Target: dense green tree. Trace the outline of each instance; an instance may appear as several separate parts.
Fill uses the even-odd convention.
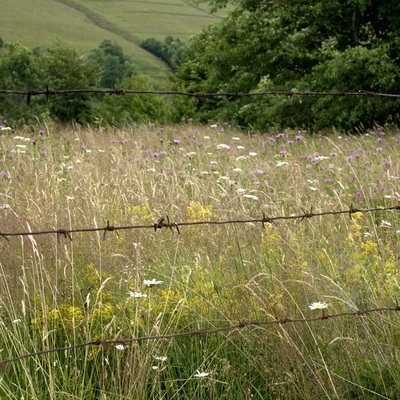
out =
[[[400,22],[396,16],[400,15],[400,3],[395,0],[348,0],[344,1],[306,0],[233,0],[234,9],[219,23],[205,29],[191,40],[183,63],[175,77],[176,87],[196,92],[213,91],[247,92],[266,90],[336,90],[345,91],[362,89],[368,91],[389,91],[398,94],[400,77],[399,68]],[[312,126],[318,128],[328,127],[332,124],[346,129],[358,124],[381,123],[387,119],[398,120],[399,102],[343,98],[338,103],[317,98],[298,99],[266,98],[236,100],[218,99],[199,103],[198,108],[201,118],[222,118],[259,127],[271,124]],[[224,0],[205,1],[214,9],[224,7],[228,2]],[[351,118],[344,118],[345,112],[352,113]],[[326,112],[321,114],[322,107],[329,106]]]
[[[61,89],[80,89],[97,88],[99,84],[99,69],[97,65],[88,62],[77,53],[76,50],[66,47],[59,43],[57,43],[45,52],[41,58],[42,66],[44,73],[44,79],[43,84],[47,84],[50,88]],[[49,109],[52,117],[60,122],[75,121],[81,123],[89,123],[93,120],[92,111],[91,95],[82,93],[78,94],[74,93],[69,95],[52,96],[49,102]]]
[[[43,90],[47,87],[51,89],[72,89],[98,87],[98,80],[100,73],[97,65],[89,63],[74,50],[57,43],[45,50],[33,52],[18,44],[6,43],[6,51],[0,58],[0,88],[28,91]],[[9,123],[23,122],[28,123],[46,118],[62,122],[75,121],[83,123],[89,122],[93,119],[91,97],[84,94],[50,96],[48,100],[43,96],[32,96],[28,105],[27,98],[19,95],[0,95],[0,107],[1,117]]]
[[[170,67],[171,71],[176,72],[177,68],[181,64],[183,60],[183,56],[186,46],[179,38],[174,38],[171,36],[167,36],[163,43],[154,38],[149,38],[141,42],[141,47],[162,60]]]
[[[135,89],[150,90],[155,89],[146,78],[133,74],[133,64],[131,59],[125,55],[119,46],[106,40],[86,57],[80,55],[73,49],[63,46],[59,41],[47,49],[36,48],[31,51],[18,44],[6,44],[5,52],[0,55],[0,87],[5,89],[27,91],[43,90],[47,87],[51,90],[99,88],[100,84],[110,88],[117,85],[126,89]],[[30,96],[28,105],[27,96],[15,95],[0,95],[0,122],[12,125],[21,124],[29,124],[39,121],[75,122],[87,124],[95,123],[114,124],[147,121],[165,121],[170,115],[167,99],[149,95],[134,95],[118,96],[73,93],[69,94],[58,94],[47,96]]]
[[[29,50],[18,44],[10,43],[6,43],[4,50],[5,51],[0,58],[0,87],[6,89],[11,89],[25,91],[39,89],[44,78],[42,67],[38,58]],[[28,122],[35,116],[39,116],[45,112],[44,101],[40,99],[30,102],[30,105],[27,104],[27,98],[20,95],[3,95],[0,95],[0,119],[9,123],[15,121]]]
[[[96,118],[96,122],[100,125],[116,125],[143,122],[155,122],[153,121],[163,122],[168,118],[166,100],[162,98],[148,94],[122,94],[120,95],[104,96],[101,101],[97,103],[94,112]],[[126,78],[121,82],[124,89],[145,90],[150,90],[154,89],[148,79],[143,76],[138,75]]]
[[[92,50],[89,54],[88,57],[89,62],[97,63],[103,72],[100,79],[100,86],[104,88],[114,88],[120,85],[123,79],[131,77],[133,75],[135,67],[131,58],[125,55],[121,46],[107,39],[102,42],[97,49]]]

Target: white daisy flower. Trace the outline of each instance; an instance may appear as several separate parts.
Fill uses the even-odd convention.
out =
[[[323,302],[314,302],[308,307],[312,310],[319,310],[328,308],[328,304]]]

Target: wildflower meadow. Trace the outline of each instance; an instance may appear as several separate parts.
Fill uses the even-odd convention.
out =
[[[399,205],[400,195],[400,130],[391,126],[378,126],[373,130],[344,135],[334,131],[323,135],[296,130],[244,133],[227,124],[198,126],[189,119],[176,126],[145,125],[122,128],[88,128],[80,126],[42,126],[14,130],[2,125],[0,133],[0,398],[20,400],[43,399],[393,399],[400,398],[400,318],[398,311],[361,313],[365,310],[398,308],[400,219],[398,210],[366,210]],[[260,322],[212,333],[206,331],[251,322]],[[309,216],[321,212],[351,210],[344,214]],[[222,222],[262,218],[263,222],[227,223]],[[304,217],[271,221],[272,217],[304,215]],[[144,228],[95,230],[105,226]],[[189,222],[177,230],[174,223]],[[186,331],[194,334],[169,337]],[[31,235],[6,235],[27,232]]]

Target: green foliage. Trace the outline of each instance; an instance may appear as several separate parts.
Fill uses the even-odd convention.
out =
[[[300,83],[299,87],[308,87],[320,91],[355,90],[362,88],[367,91],[389,93],[397,93],[400,81],[399,67],[388,53],[388,46],[381,46],[370,48],[363,46],[350,47],[343,51],[333,50],[328,51],[327,59],[315,67],[309,75]],[[383,98],[364,97],[360,98],[343,96],[339,98],[327,97],[314,99],[309,106],[310,110],[309,117],[313,119],[315,128],[319,129],[328,126],[337,126],[349,130],[353,127],[362,124],[369,127],[387,122],[399,122],[400,100]]]
[[[5,53],[0,56],[0,87],[9,89],[22,90],[33,90],[40,87],[44,79],[43,70],[38,58],[30,51],[18,44],[8,43],[5,46]],[[35,117],[45,112],[43,100],[35,101],[28,106],[26,97],[20,96],[0,95],[0,118],[8,123],[13,123],[13,121],[22,121],[29,122]]]
[[[393,0],[385,3],[360,0],[347,2],[315,0],[311,2],[295,1],[277,1],[272,2],[237,0],[233,11],[219,23],[204,30],[190,41],[183,62],[176,75],[176,87],[195,92],[237,91],[256,92],[265,90],[342,91],[364,90],[368,91],[398,93],[400,77],[398,55],[399,49],[398,20],[392,16],[400,13],[400,4]],[[322,99],[308,98],[298,99],[258,98],[237,102],[220,100],[198,104],[200,120],[218,119],[262,129],[269,125],[292,126],[303,126],[318,129],[334,126],[344,129],[350,129],[362,125],[367,126],[388,121],[400,122],[399,102],[390,100],[358,98]],[[227,1],[202,1],[210,4],[214,10],[227,6]]]
[[[125,55],[121,46],[109,40],[104,40],[99,46],[99,48],[94,50],[89,54],[88,59],[89,62],[97,63],[103,71],[100,82],[100,86],[103,88],[114,88],[121,84],[123,79],[131,77],[134,71],[135,66],[134,65],[131,58]]]
[[[94,114],[96,117],[96,123],[100,125],[115,125],[142,122],[152,122],[157,121],[162,122],[166,120],[167,114],[166,100],[158,96],[142,94],[131,94],[129,95],[106,95],[95,106]],[[121,86],[125,89],[140,90],[154,90],[148,79],[142,76],[134,76],[130,78],[126,78],[121,82]]]
[[[99,70],[97,66],[89,63],[79,55],[75,50],[65,47],[60,44],[56,45],[48,49],[43,58],[44,83],[50,88],[65,89],[88,88],[96,88],[98,84]],[[70,95],[57,96],[49,102],[50,115],[58,121],[62,122],[75,121],[79,123],[87,123],[92,121],[92,106],[90,102],[90,95],[84,94],[72,94]]]
[[[141,42],[141,47],[146,50],[153,54],[162,60],[167,63],[171,70],[171,71],[176,72],[178,66],[182,63],[184,51],[186,46],[179,38],[174,39],[172,36],[167,36],[163,43],[154,38],[149,38]]]
[[[7,44],[5,53],[0,56],[0,87],[15,90],[28,91],[50,89],[96,89],[100,87],[113,88],[117,86],[127,89],[150,90],[154,88],[145,77],[133,76],[134,68],[133,60],[125,55],[121,47],[109,40],[105,40],[86,57],[79,55],[75,50],[65,46],[58,42],[46,49],[37,48],[31,51],[18,44]],[[51,95],[47,99],[43,96],[29,96],[29,105],[26,97],[19,95],[0,95],[0,118],[8,124],[30,124],[35,121],[77,122],[83,124],[88,124],[101,121],[108,123],[122,123],[144,121],[163,121],[168,116],[166,99],[146,96],[126,96],[117,99],[113,97],[81,93],[70,93],[72,94]]]
[[[96,66],[88,63],[74,50],[64,47],[59,42],[44,51],[36,50],[34,53],[18,44],[7,44],[5,54],[0,57],[0,86],[12,90],[35,90],[48,88],[68,89],[97,87],[99,73]],[[0,97],[0,101],[2,112],[2,118],[11,124],[20,121],[28,124],[37,119],[41,121],[50,118],[56,121],[67,122],[65,121],[90,122],[91,118],[91,105],[87,94],[52,96],[48,101],[43,97],[31,99],[28,105],[26,97],[5,95]]]

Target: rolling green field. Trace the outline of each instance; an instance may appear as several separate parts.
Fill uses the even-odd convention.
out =
[[[0,398],[15,399],[313,399],[394,399],[400,397],[399,312],[390,311],[353,314],[365,310],[399,306],[399,270],[400,218],[398,210],[359,211],[399,204],[399,180],[400,130],[386,125],[351,137],[337,134],[320,135],[292,130],[247,134],[225,125],[196,126],[187,120],[176,126],[134,126],[118,129],[46,126],[16,131],[2,128],[0,147],[0,367]],[[192,336],[136,341],[130,339],[194,331]],[[206,335],[200,330],[222,328],[251,321],[260,323]],[[170,222],[199,222],[195,225],[154,228],[161,217]],[[35,355],[4,364],[3,361],[45,350],[75,346],[71,349]],[[347,211],[343,214],[293,218],[302,214]],[[61,230],[59,234],[52,233],[12,236],[6,234]],[[266,222],[221,223],[228,220],[262,219]],[[93,228],[94,230],[67,234],[63,230]],[[327,318],[293,323],[286,319]],[[107,225],[126,229],[96,230]],[[267,222],[268,217],[294,217]],[[349,313],[330,319],[330,314]]]
[[[127,55],[134,57],[142,72],[151,76],[158,78],[167,74],[167,68],[161,61],[139,47],[140,42],[146,38],[154,37],[162,41],[168,35],[185,40],[190,36],[198,32],[201,28],[219,20],[219,15],[209,15],[205,7],[196,7],[185,1],[175,0],[153,1],[139,1],[131,0],[127,1],[45,0],[37,0],[33,4],[28,1],[20,0],[16,2],[12,0],[3,0],[0,5],[1,21],[0,35],[5,42],[18,42],[30,48],[43,47],[58,39],[84,53],[96,47],[105,39],[110,39],[121,45]]]

